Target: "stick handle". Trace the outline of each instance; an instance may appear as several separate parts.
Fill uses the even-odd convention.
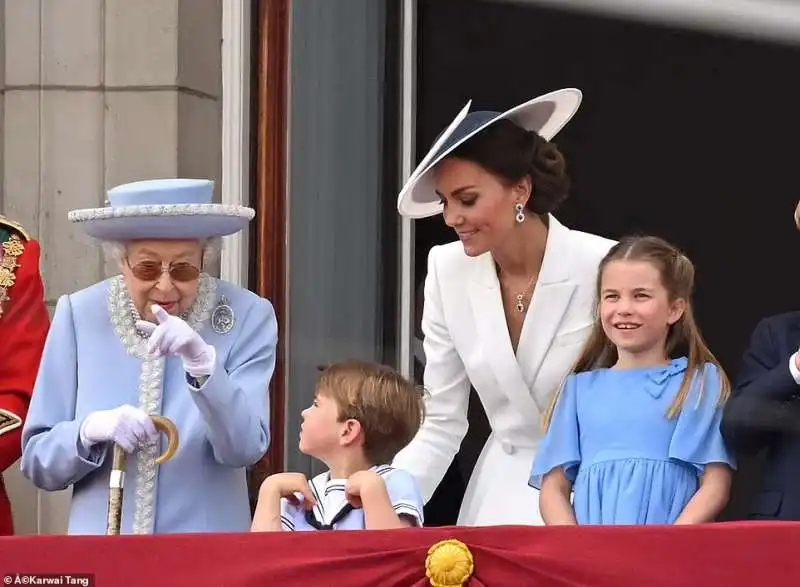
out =
[[[169,419],[162,416],[150,416],[154,424],[155,428],[166,435],[168,440],[168,445],[166,451],[155,460],[156,464],[162,464],[172,458],[176,452],[179,444],[179,435],[176,425]]]
[[[109,497],[106,535],[120,535],[121,524],[124,488],[124,481],[126,469],[126,455],[121,446],[115,444],[113,450],[113,461],[109,484]],[[168,440],[167,450],[156,459],[156,464],[160,465],[172,458],[176,452],[179,444],[179,435],[176,425],[170,420],[162,416],[150,416],[156,429],[165,434]]]

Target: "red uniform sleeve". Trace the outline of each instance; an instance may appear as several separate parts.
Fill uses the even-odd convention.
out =
[[[38,242],[31,240],[24,243],[25,249],[18,258],[15,283],[7,289],[8,300],[2,302],[2,314],[0,318],[0,472],[4,471],[21,457],[21,435],[50,323],[44,296],[44,287],[39,268],[40,250]]]

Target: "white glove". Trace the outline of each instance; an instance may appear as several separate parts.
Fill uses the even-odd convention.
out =
[[[159,434],[150,418],[144,411],[129,405],[123,405],[112,410],[91,412],[85,419],[80,429],[81,442],[87,450],[96,444],[110,441],[120,445],[126,452],[131,453],[144,442],[158,438]]]
[[[148,349],[150,352],[157,351],[161,356],[168,355],[176,355],[182,358],[185,371],[194,377],[209,376],[213,373],[216,357],[215,348],[204,341],[201,336],[184,321],[178,317],[170,315],[161,306],[153,305],[151,309],[159,325],[144,321],[136,321],[136,327],[149,335]]]

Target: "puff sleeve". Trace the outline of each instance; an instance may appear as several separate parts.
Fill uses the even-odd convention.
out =
[[[721,383],[719,370],[712,364],[707,364],[704,368],[702,375],[695,377],[690,392],[678,417],[669,448],[669,458],[692,465],[702,474],[706,465],[714,463],[725,464],[733,468],[737,467],[735,461],[724,441],[720,428],[723,410],[719,402]],[[702,376],[702,387],[699,383]]]
[[[563,468],[565,474],[570,481],[574,482],[581,462],[580,435],[577,406],[577,398],[578,378],[574,375],[570,375],[565,381],[547,432],[541,444],[533,465],[528,485],[536,489],[540,489],[544,476],[559,467]]]

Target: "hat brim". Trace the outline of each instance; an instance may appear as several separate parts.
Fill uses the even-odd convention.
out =
[[[800,230],[800,203],[798,203],[795,209],[794,215],[794,219],[796,227]]]
[[[76,210],[69,213],[69,219],[80,226],[89,236],[103,240],[178,239],[203,239],[224,236],[236,233],[245,228],[255,215],[255,211],[251,208],[219,204],[192,204],[190,205],[160,206],[147,205],[99,208]]]
[[[529,131],[534,131],[549,141],[568,123],[577,111],[582,100],[582,92],[575,88],[565,88],[538,97],[517,106],[491,119],[457,139],[453,140],[460,124],[467,115],[470,104],[465,107],[442,134],[411,175],[398,196],[397,208],[401,215],[410,218],[423,218],[433,216],[442,212],[443,208],[436,191],[433,170],[436,165],[462,144],[492,124],[503,119],[508,119]],[[445,149],[441,147],[451,141]]]

